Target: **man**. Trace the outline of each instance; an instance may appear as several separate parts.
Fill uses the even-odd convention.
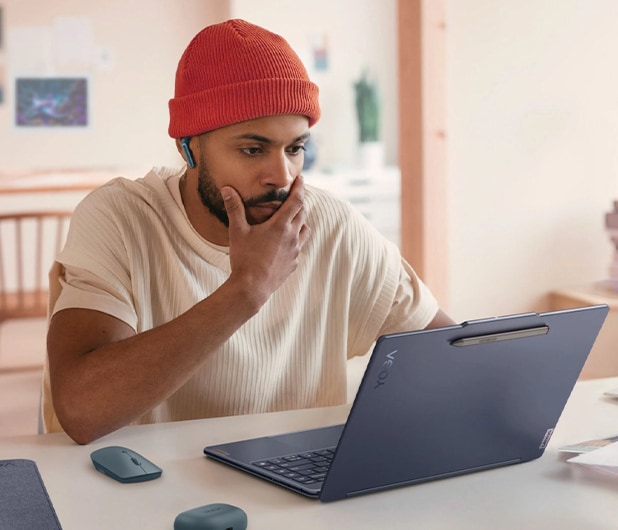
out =
[[[174,99],[170,100],[170,134],[188,165],[180,169],[156,168],[139,180],[116,179],[91,193],[75,210],[66,245],[52,269],[48,353],[43,398],[43,419],[48,432],[63,429],[78,443],[87,443],[130,423],[144,423],[332,405],[346,402],[346,358],[366,353],[380,334],[451,323],[422,282],[402,259],[397,248],[378,234],[362,216],[324,191],[305,186],[301,174],[304,146],[311,126],[320,118],[318,91],[290,46],[279,36],[239,19],[204,28],[189,44],[178,64]]]

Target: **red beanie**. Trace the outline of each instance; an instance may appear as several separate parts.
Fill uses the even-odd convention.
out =
[[[177,68],[175,86],[175,97],[169,101],[170,121],[168,133],[173,138],[196,135],[239,122],[272,115],[288,114],[303,115],[309,117],[309,126],[315,125],[320,116],[317,85],[311,82],[300,59],[285,40],[280,36],[240,19],[235,19],[207,27],[195,36],[182,55]]]

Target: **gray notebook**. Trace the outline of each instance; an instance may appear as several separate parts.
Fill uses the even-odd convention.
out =
[[[324,428],[209,446],[203,450],[207,456],[310,497],[328,501],[529,461],[540,457],[543,453],[607,314],[607,305],[588,307],[540,314],[530,313],[473,321],[449,327],[383,336],[377,341],[346,423]]]
[[[55,530],[62,529],[35,462],[31,460],[19,459],[12,460],[0,460],[0,530]]]

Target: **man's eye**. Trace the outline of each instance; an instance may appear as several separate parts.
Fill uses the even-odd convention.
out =
[[[300,154],[306,150],[304,145],[295,145],[297,146],[292,146],[289,150],[290,153],[294,155]]]
[[[257,155],[258,154],[262,152],[262,149],[259,147],[249,147],[241,149],[243,150],[241,151],[251,156]]]

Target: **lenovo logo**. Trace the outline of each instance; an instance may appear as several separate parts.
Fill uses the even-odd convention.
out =
[[[549,430],[548,428],[543,438],[539,447],[539,449],[545,449],[547,446],[549,442],[554,431],[554,430],[555,429],[551,428]]]
[[[388,377],[390,373],[390,370],[394,364],[395,358],[395,354],[397,354],[398,350],[395,350],[387,354],[382,366],[382,370],[379,372],[374,389],[376,389],[385,384]]]

